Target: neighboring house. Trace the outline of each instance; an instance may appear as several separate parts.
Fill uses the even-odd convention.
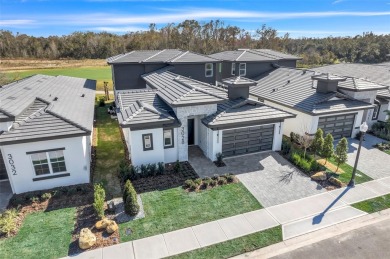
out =
[[[220,78],[223,79],[238,76],[246,77],[251,79],[258,76],[263,73],[271,70],[275,68],[275,65],[287,67],[296,67],[296,63],[300,58],[295,56],[267,49],[240,49],[232,51],[224,51],[210,55],[208,56],[222,61],[222,66],[220,71],[221,75]]]
[[[134,51],[127,53],[118,55],[107,59],[108,64],[112,66],[112,75],[115,91],[135,89],[141,89],[146,87],[145,81],[142,79],[141,75],[160,69],[167,66],[173,67],[175,73],[211,84],[215,84],[217,80],[217,63],[220,61],[204,55],[194,53],[189,51],[185,51],[174,49],[166,49],[162,50],[148,50]]]
[[[328,74],[322,74],[315,71],[281,67],[265,73],[255,79],[258,85],[251,87],[250,94],[255,98],[271,106],[286,110],[297,114],[296,119],[285,121],[284,134],[288,135],[291,132],[302,134],[314,134],[318,128],[322,128],[325,134],[330,132],[335,138],[348,137],[354,137],[359,131],[359,125],[366,120],[367,110],[373,109],[373,103],[378,89],[382,90],[387,87],[362,79],[336,76]]]
[[[148,88],[142,89],[117,92],[116,100],[118,109],[118,118],[126,139],[132,163],[137,166],[150,163],[184,161],[188,160],[188,147],[192,145],[198,145],[209,159],[216,160],[216,154],[221,152],[226,156],[232,156],[268,150],[281,150],[281,145],[284,120],[296,116],[293,114],[264,104],[249,98],[249,87],[256,83],[240,76],[222,81],[229,89],[221,89],[210,84],[174,73],[176,67],[167,67],[141,76]]]
[[[362,93],[357,92],[353,93],[349,92],[350,95],[358,99],[362,99],[369,102],[374,105],[374,108],[369,110],[366,115],[366,120],[370,126],[377,121],[386,121],[388,117],[385,111],[390,109],[390,96],[388,88],[390,87],[390,62],[383,62],[385,63],[372,64],[344,63],[324,66],[322,67],[314,68],[315,71],[322,73],[330,73],[334,75],[357,78],[383,86],[380,89]]]
[[[19,193],[52,188],[54,187],[86,183],[90,181],[91,142],[93,125],[96,81],[62,76],[35,75],[30,77],[11,83],[0,88],[0,181],[9,181],[12,188],[13,193]]]

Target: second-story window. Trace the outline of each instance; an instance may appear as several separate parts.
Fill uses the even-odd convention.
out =
[[[213,75],[213,63],[206,63],[205,66],[205,76],[208,77],[212,77]]]
[[[237,64],[233,63],[231,65],[231,75],[235,75],[236,73],[236,65]]]
[[[246,74],[246,63],[240,63],[239,66],[239,76],[245,76]]]

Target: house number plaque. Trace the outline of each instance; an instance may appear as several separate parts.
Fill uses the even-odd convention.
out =
[[[185,144],[185,140],[184,135],[185,135],[184,128],[185,127],[181,127],[181,132],[182,144]]]
[[[17,175],[17,173],[16,169],[12,155],[13,154],[8,154],[8,161],[10,165],[11,171],[13,175]]]

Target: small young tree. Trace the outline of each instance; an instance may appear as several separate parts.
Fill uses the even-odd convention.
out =
[[[123,195],[125,196],[123,201],[124,203],[124,208],[126,213],[131,216],[134,216],[138,214],[140,208],[137,199],[137,195],[135,190],[133,186],[130,181],[131,180],[127,180],[125,186]]]
[[[313,143],[313,139],[308,133],[304,133],[304,135],[298,137],[297,140],[297,141],[299,144],[304,150],[303,158],[305,158],[307,150],[312,144]]]
[[[95,184],[94,187],[94,201],[93,206],[97,214],[100,218],[103,218],[104,216],[104,209],[105,195],[105,191],[102,185],[100,184]]]
[[[328,159],[332,157],[334,153],[334,147],[333,143],[334,139],[332,135],[329,133],[328,133],[325,138],[323,147],[322,154],[325,159],[326,163],[324,164],[326,164]]]
[[[344,136],[338,143],[336,147],[335,154],[335,159],[337,163],[337,167],[336,172],[338,171],[340,165],[345,163],[347,161],[348,155],[348,142],[346,138]]]
[[[322,152],[322,151],[324,144],[323,132],[321,128],[318,128],[315,134],[312,145],[313,150],[315,155],[317,155]]]

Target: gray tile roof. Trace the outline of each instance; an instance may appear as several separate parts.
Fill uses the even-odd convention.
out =
[[[387,86],[390,86],[390,62],[386,62],[388,63],[372,64],[343,63],[330,65],[314,68],[312,70],[322,73],[330,73],[336,75],[353,77],[363,79],[367,81]]]
[[[3,133],[0,137],[0,144],[5,137],[22,131],[24,135],[15,135],[19,141],[23,136],[27,139],[31,139],[34,135],[38,138],[51,137],[56,128],[54,121],[60,120],[70,125],[70,127],[75,127],[88,134],[92,131],[93,123],[96,81],[92,80],[62,76],[35,75],[12,83],[4,86],[0,90],[0,112],[8,117],[8,121],[15,121],[17,129],[13,128],[8,132]],[[43,123],[42,134],[33,134],[29,135],[29,131],[23,130],[43,118],[47,119],[47,123]],[[62,135],[73,134],[72,130],[67,133],[66,130]],[[50,118],[58,118],[53,120],[53,124],[50,124]],[[23,122],[28,120],[28,124]]]
[[[122,127],[139,128],[143,128],[168,125],[179,124],[171,108],[162,101],[157,94],[157,91],[145,89],[140,90],[124,91],[119,91],[117,94],[117,101],[119,109],[117,113],[119,122]]]
[[[390,89],[385,89],[383,90],[378,90],[377,95],[378,96],[386,99],[390,99]]]
[[[256,85],[257,83],[256,81],[240,76],[235,76],[237,77],[232,77],[223,79],[222,82],[222,83],[230,85],[238,85],[236,86],[243,85]]]
[[[107,59],[108,64],[133,63],[198,63],[215,62],[220,61],[213,58],[209,57],[205,55],[199,54],[193,52],[180,50],[176,49],[166,49],[162,50],[138,50],[114,56]]]
[[[227,98],[227,94],[224,90],[203,82],[198,81],[193,79],[178,75],[174,73],[170,72],[171,67],[168,67],[143,75],[143,78],[150,87],[158,90],[159,97],[171,106],[176,106],[199,105],[213,103],[218,103],[223,101]]]
[[[250,93],[261,98],[310,114],[319,114],[361,109],[367,109],[372,107],[372,105],[361,101],[355,100],[339,92],[337,93],[317,93],[316,88],[316,81],[312,80],[312,76],[317,75],[316,71],[306,70],[302,70],[291,68],[278,68],[263,74],[257,78],[258,85],[250,88]],[[353,80],[351,78],[347,78],[345,82],[340,82],[340,84]]]
[[[263,123],[269,123],[273,122],[282,121],[287,118],[292,118],[297,116],[293,114],[264,104],[251,99],[238,98],[234,100],[228,100],[218,105],[217,112],[203,119],[202,123],[209,127],[213,129],[222,129],[262,124]]]
[[[240,50],[229,51],[225,51],[209,55],[210,57],[226,61],[248,62],[255,61],[273,61],[291,59],[296,60],[300,58],[294,56],[275,51],[270,50],[266,49],[238,49]]]

